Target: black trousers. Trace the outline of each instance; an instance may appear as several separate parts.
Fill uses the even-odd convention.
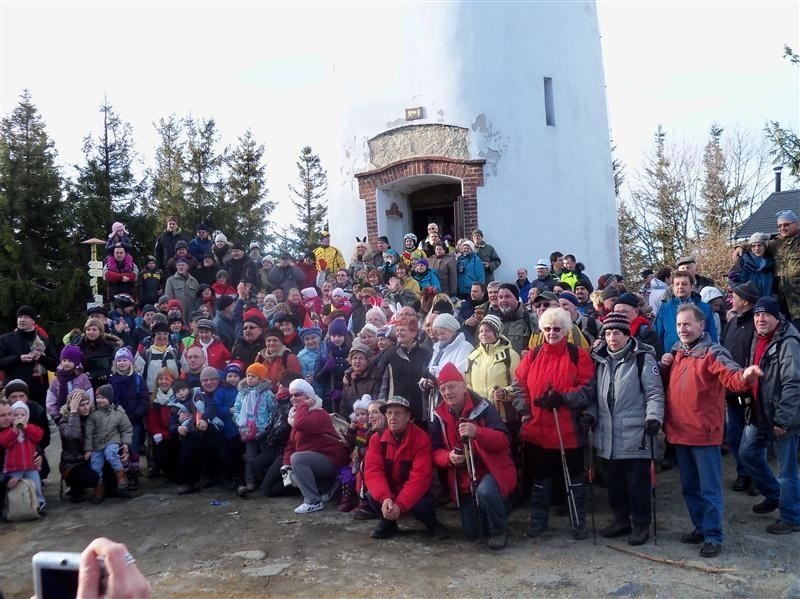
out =
[[[93,489],[99,482],[99,476],[90,466],[89,462],[87,461],[76,465],[70,469],[65,479],[65,481],[70,488],[70,495],[82,495],[85,489]]]
[[[648,526],[651,518],[650,471],[650,459],[618,459],[606,461],[604,473],[608,489],[609,504],[616,518],[626,522],[629,516],[634,526]]]
[[[178,481],[184,484],[196,484],[200,479],[201,467],[211,479],[223,476],[228,476],[231,471],[230,462],[227,457],[225,441],[223,435],[214,426],[209,426],[205,432],[190,434],[182,438],[180,451]]]

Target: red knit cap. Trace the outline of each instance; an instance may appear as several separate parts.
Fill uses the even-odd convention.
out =
[[[452,362],[448,362],[440,371],[437,384],[442,385],[449,382],[464,382],[463,376]]]
[[[252,308],[244,312],[243,317],[243,321],[249,323],[255,324],[263,329],[267,328],[268,324],[265,317],[262,312],[255,308]]]

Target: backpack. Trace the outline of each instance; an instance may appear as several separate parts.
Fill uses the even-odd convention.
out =
[[[574,344],[570,342],[567,342],[567,348],[571,362],[577,367],[579,359],[579,354],[578,347]],[[535,361],[536,358],[541,350],[542,344],[538,345],[532,350],[533,354],[531,358],[531,362]]]
[[[3,513],[6,521],[10,522],[35,520],[39,519],[38,506],[38,502],[34,483],[30,480],[24,478],[19,480],[17,485],[12,489],[8,489],[5,500]]]

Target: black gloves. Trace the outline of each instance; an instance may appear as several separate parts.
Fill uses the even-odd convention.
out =
[[[647,420],[645,424],[645,434],[650,437],[655,437],[661,428],[661,424],[656,420]]]
[[[592,428],[595,423],[595,418],[591,414],[587,413],[583,413],[579,416],[578,423],[580,427],[587,430]]]
[[[550,390],[543,398],[542,402],[542,406],[548,408],[557,408],[564,405],[564,397],[560,393]]]

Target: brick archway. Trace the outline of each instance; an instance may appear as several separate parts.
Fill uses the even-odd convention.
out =
[[[439,175],[457,178],[462,181],[462,192],[464,231],[470,231],[478,226],[477,201],[477,187],[483,186],[485,160],[460,160],[443,157],[428,156],[398,161],[374,170],[355,174],[359,185],[359,196],[365,203],[367,237],[373,247],[378,236],[377,189],[394,182],[414,176],[425,175]]]

